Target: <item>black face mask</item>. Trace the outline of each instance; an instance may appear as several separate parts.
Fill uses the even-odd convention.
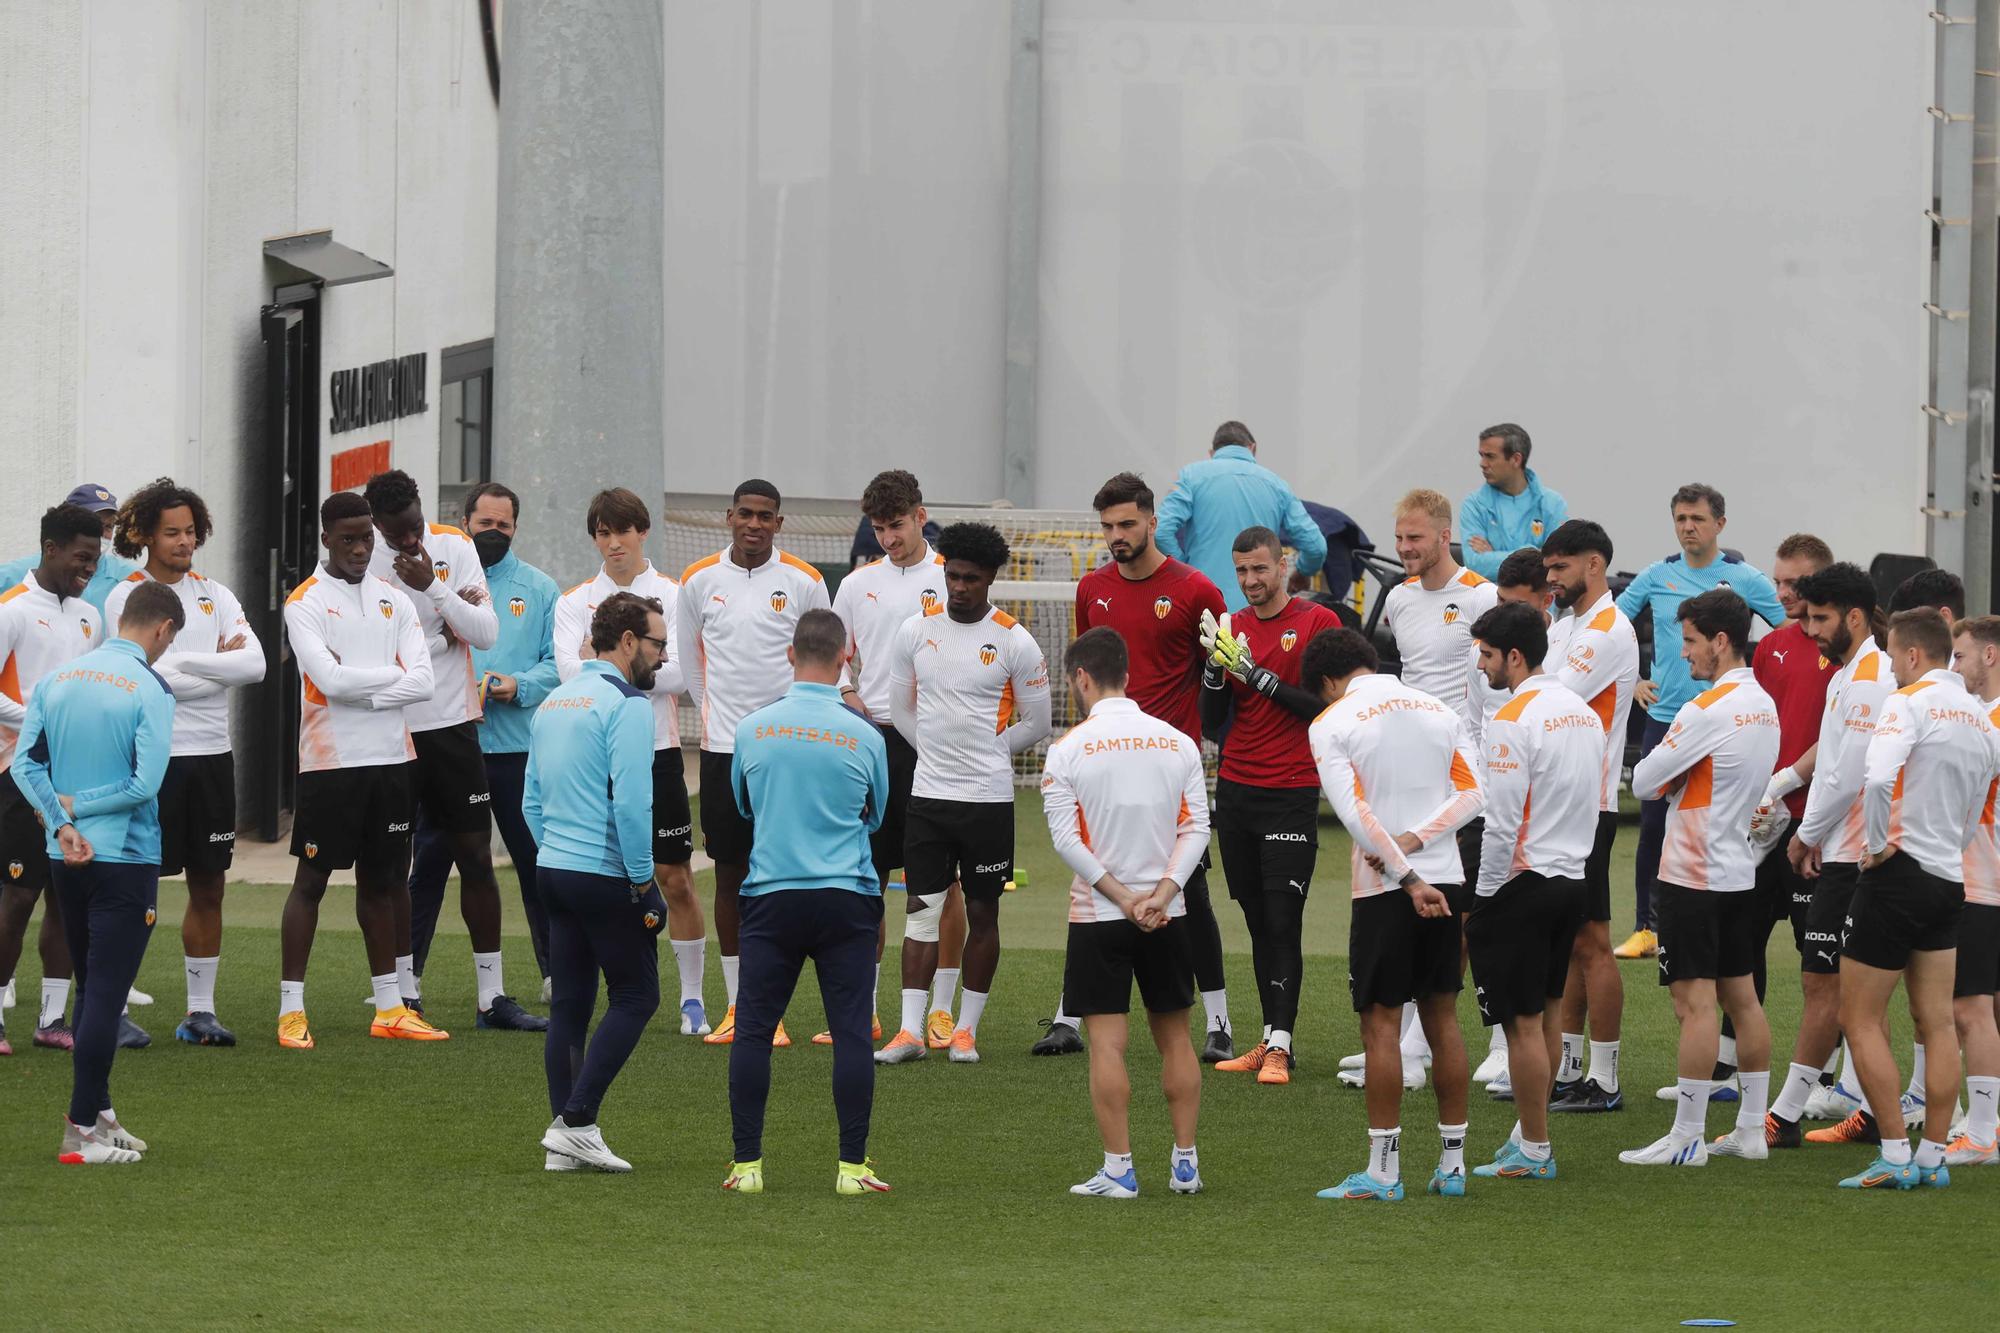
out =
[[[476,548],[482,567],[491,569],[506,557],[511,547],[511,536],[496,529],[487,529],[474,534],[472,540]]]

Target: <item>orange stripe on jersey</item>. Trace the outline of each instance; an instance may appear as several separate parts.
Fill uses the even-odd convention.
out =
[[[1516,696],[1498,710],[1495,716],[1495,721],[1517,722],[1528,705],[1537,695],[1539,691],[1529,691]]]
[[[1687,773],[1679,807],[1682,812],[1707,808],[1712,804],[1713,773],[1713,756],[1704,756],[1693,765]]]
[[[27,592],[27,585],[25,581],[0,594],[0,603],[5,603]]]
[[[301,600],[316,583],[317,579],[316,575],[309,577],[289,594],[287,598],[287,605]]]
[[[818,569],[788,552],[780,550],[778,554],[780,562],[809,574],[814,581],[823,583],[823,577]]]
[[[323,707],[328,705],[328,699],[307,674],[301,673],[304,699],[309,704]]]
[[[999,701],[995,735],[1001,734],[1006,730],[1013,716],[1015,704],[1015,697],[1011,677],[1005,684]]]
[[[127,576],[124,581],[128,583],[139,583],[145,581],[147,575],[142,571],[137,571]]]
[[[448,525],[433,523],[428,525],[429,535],[443,535],[447,534],[470,538],[462,529]]]
[[[1076,808],[1076,815],[1077,831],[1080,839],[1086,848],[1091,848],[1091,841],[1087,821],[1083,807],[1079,802]],[[1185,806],[1183,802],[1183,810]]]
[[[1487,583],[1487,579],[1471,569],[1462,569],[1456,581],[1466,587],[1477,587]]]
[[[1451,777],[1455,791],[1475,790],[1477,786],[1477,779],[1460,754],[1455,749],[1451,766]]]
[[[1879,679],[1879,656],[1871,655],[1862,660],[1857,666],[1851,679],[1858,681],[1874,681]]]
[[[1702,693],[1697,696],[1693,702],[1699,708],[1705,709],[1724,697],[1737,687],[1737,682],[1727,682]]]
[[[563,596],[566,596],[588,586],[594,581],[594,579],[581,582],[564,591]]]
[[[1614,723],[1616,704],[1616,688],[1615,684],[1601,691],[1587,702],[1589,707],[1597,716],[1604,730],[1609,733]]]
[[[2000,799],[2000,779],[1996,779],[1989,788],[1979,820],[1980,825],[1991,826],[1995,823],[1996,799]]]
[[[1911,696],[1936,683],[1931,681],[1920,680],[1897,690],[1895,694],[1906,697]]]
[[[1616,622],[1616,607],[1607,608],[1593,619],[1588,627],[1591,631],[1607,632],[1612,629]]]
[[[1180,800],[1176,821],[1177,825],[1184,825],[1190,821],[1190,810],[1184,795]],[[1989,823],[1991,806],[1989,801]]]
[[[6,660],[4,667],[0,667],[0,692],[17,704],[24,702],[20,683],[17,656],[11,653]]]
[[[698,560],[687,566],[682,575],[680,581],[684,584],[702,571],[721,562],[722,554],[718,552]]]
[[[994,623],[1003,630],[1010,630],[1016,626],[1018,622],[1011,616],[995,607],[992,612]]]

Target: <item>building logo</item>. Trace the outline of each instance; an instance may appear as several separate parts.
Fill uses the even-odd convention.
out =
[[[201,612],[206,615],[213,615],[214,611],[214,602],[210,597],[202,596],[197,598],[197,605]]]
[[[787,595],[782,589],[774,592],[770,595],[770,603],[774,611],[782,613],[785,609],[788,601]]]
[[[381,614],[384,619],[393,619],[393,604],[389,599],[383,598],[378,600],[378,608]]]
[[[526,609],[526,601],[522,598],[517,596],[510,598],[508,605],[511,614],[517,618],[524,616]]]
[[[1294,649],[1298,639],[1297,630],[1287,630],[1280,636],[1280,645],[1281,651],[1288,653]]]
[[[1153,607],[1156,618],[1163,619],[1171,612],[1173,604],[1170,596],[1163,595],[1155,600]]]
[[[982,666],[992,666],[997,660],[997,646],[991,643],[987,643],[982,645],[979,651],[979,660]]]

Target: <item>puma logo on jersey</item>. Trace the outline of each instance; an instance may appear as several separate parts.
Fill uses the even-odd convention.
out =
[[[879,602],[879,595],[874,592],[867,592],[865,595],[870,602]]]
[[[1100,609],[1109,611],[1111,606],[1111,600],[1108,596],[1095,599],[1095,605]]]
[[[925,639],[925,646],[935,651],[941,651],[940,641],[933,639]]]
[[[711,594],[711,602],[720,605],[726,605],[726,596],[718,594]]]
[[[1785,662],[1790,650],[1785,648],[1784,650],[1772,650],[1771,656],[1777,663],[1781,665]]]

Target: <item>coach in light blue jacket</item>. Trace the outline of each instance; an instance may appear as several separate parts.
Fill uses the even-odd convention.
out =
[[[27,706],[11,776],[43,820],[51,869],[80,996],[74,1031],[72,1096],[61,1161],[78,1164],[129,1163],[145,1148],[111,1116],[109,1076],[127,996],[139,970],[155,919],[160,855],[159,793],[171,750],[174,703],[171,690],[151,668],[186,622],[179,595],[168,585],[148,581],[135,587],[124,606],[116,635],[100,648],[55,669],[42,679]]]
[[[1324,535],[1284,479],[1255,460],[1256,443],[1247,426],[1234,421],[1224,423],[1215,433],[1210,458],[1184,467],[1158,508],[1157,544],[1166,555],[1197,567],[1223,592],[1229,611],[1240,611],[1248,604],[1236,580],[1231,548],[1239,533],[1257,525],[1277,531],[1296,554],[1296,572],[1309,576],[1321,570],[1327,552]]]
[[[762,1190],[762,1140],[774,1034],[807,959],[814,963],[833,1045],[833,1092],[839,1122],[840,1154],[834,1187],[844,1195],[886,1191],[865,1156],[875,1080],[871,1033],[875,1005],[876,957],[883,907],[869,836],[881,825],[890,792],[886,748],[879,729],[842,703],[839,686],[848,656],[848,633],[841,618],[822,608],[800,616],[788,654],[796,679],[783,697],[744,718],[736,732],[730,780],[739,809],[759,830],[741,892],[740,965],[735,1036],[730,1055],[729,1083],[735,1154],[725,1188],[746,1193]],[[704,799],[731,799],[728,793],[704,793]]]
[[[553,1120],[542,1139],[548,1170],[630,1171],[631,1165],[608,1150],[597,1124],[598,1108],[659,1004],[657,937],[665,927],[666,905],[654,880],[652,806],[653,720],[650,692],[668,640],[661,607],[655,600],[620,591],[597,606],[589,631],[595,657],[544,700],[534,719],[522,810],[540,850],[538,881],[548,920],[552,991],[544,1065]],[[607,994],[607,1010],[585,1048],[601,970]]]
[[[1532,444],[1527,432],[1517,424],[1505,423],[1481,431],[1477,449],[1484,484],[1464,500],[1456,530],[1463,546],[1463,564],[1489,580],[1496,580],[1501,563],[1516,549],[1541,547],[1546,537],[1569,518],[1565,497],[1544,485],[1528,465]]]

